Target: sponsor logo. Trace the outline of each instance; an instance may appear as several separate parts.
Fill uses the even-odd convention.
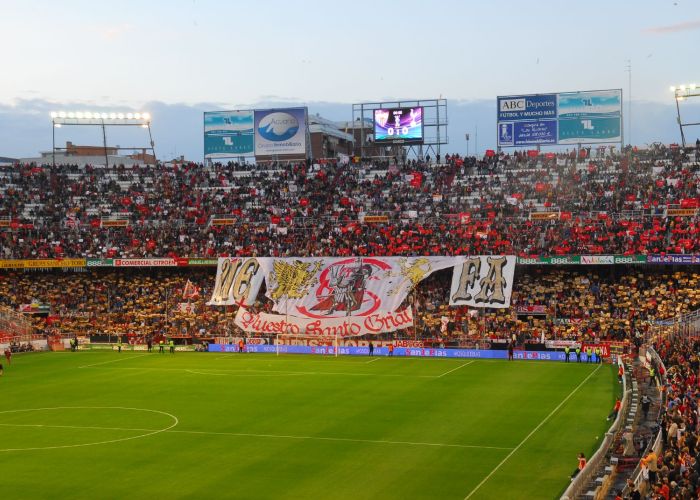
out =
[[[610,255],[597,255],[589,256],[585,255],[581,257],[581,264],[614,264],[614,257]]]
[[[296,135],[300,126],[298,120],[291,114],[284,112],[274,112],[267,115],[260,120],[258,128],[258,132],[260,136],[269,141],[276,142],[285,141],[290,139]]]
[[[524,111],[526,108],[526,98],[520,98],[518,99],[502,99],[499,103],[499,111]]]

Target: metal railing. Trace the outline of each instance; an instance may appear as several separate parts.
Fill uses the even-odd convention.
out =
[[[19,340],[23,342],[32,340],[32,336],[34,329],[30,321],[25,318],[24,315],[4,306],[0,306],[0,333],[6,334],[12,337],[19,337]]]
[[[627,377],[623,377],[623,382],[621,408],[615,420],[606,433],[604,438],[600,446],[586,463],[584,469],[579,472],[561,497],[561,500],[572,500],[578,497],[591,480],[597,473],[599,468],[613,444],[615,440],[615,436],[620,430],[629,410],[631,390],[627,388]]]

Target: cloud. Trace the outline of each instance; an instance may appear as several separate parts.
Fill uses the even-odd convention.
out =
[[[694,21],[689,21],[667,26],[659,26],[648,28],[644,30],[645,33],[656,34],[660,35],[663,34],[675,33],[685,31],[690,31],[700,29],[700,20],[696,20]]]
[[[111,26],[109,26],[99,30],[100,34],[104,39],[109,40],[114,40],[120,38],[134,27],[130,24],[122,23],[122,24]]]

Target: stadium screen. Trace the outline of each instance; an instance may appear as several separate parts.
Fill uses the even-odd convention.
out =
[[[414,107],[412,108],[401,108],[379,109],[374,110],[374,137],[376,142],[407,143],[423,143],[423,107]]]

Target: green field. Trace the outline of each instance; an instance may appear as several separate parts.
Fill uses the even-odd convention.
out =
[[[607,365],[469,360],[254,355],[201,353],[154,354],[89,352],[16,355],[0,381],[0,466],[3,498],[153,498],[373,499],[555,498],[565,490],[579,450],[590,456],[609,424],[606,419],[618,387],[615,372]]]

